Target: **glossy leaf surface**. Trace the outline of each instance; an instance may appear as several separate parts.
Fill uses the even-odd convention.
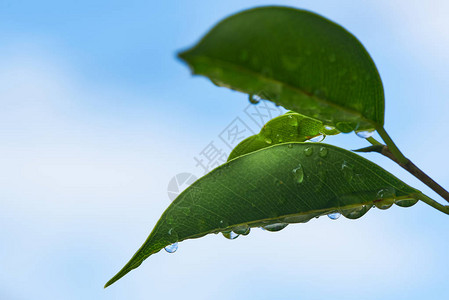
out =
[[[384,95],[382,83],[375,64],[361,43],[350,33],[342,27],[327,19],[311,12],[292,8],[271,6],[247,10],[227,18],[218,24],[193,48],[179,54],[180,58],[188,63],[194,73],[208,77],[217,85],[226,87],[266,99],[302,114],[321,120],[324,124],[334,126],[342,132],[373,129],[384,124]]]
[[[290,111],[269,121],[264,125],[259,134],[248,137],[241,142],[233,149],[228,158],[228,161],[242,155],[277,144],[292,142],[303,142],[312,138],[327,135],[334,135],[340,133],[337,130],[325,127],[320,121],[306,117],[300,114]]]
[[[248,233],[248,227],[264,227],[273,231],[279,230],[289,223],[301,223],[322,215],[338,212],[351,219],[359,218],[374,205],[383,209],[390,207],[394,203],[401,206],[410,206],[416,203],[420,193],[373,163],[349,151],[330,145],[319,143],[292,143],[273,146],[238,157],[215,169],[195,182],[178,196],[164,212],[146,241],[121,271],[105,285],[110,285],[141,264],[143,260],[167,246],[187,239],[198,238],[210,233],[224,232],[232,238],[232,231],[243,234]]]

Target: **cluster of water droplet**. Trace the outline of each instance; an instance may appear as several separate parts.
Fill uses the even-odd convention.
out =
[[[416,203],[417,199],[406,197],[397,198],[395,189],[391,187],[387,187],[379,190],[374,198],[376,199],[370,204],[363,204],[350,207],[342,207],[337,210],[321,214],[326,215],[332,220],[336,220],[343,216],[349,219],[356,219],[361,217],[369,211],[372,207],[376,207],[380,209],[388,209],[395,203],[400,206],[410,206]],[[301,214],[282,217],[269,224],[257,225],[264,230],[272,232],[276,232],[285,228],[292,223],[305,223],[314,217],[318,218],[320,214]],[[303,153],[305,157],[310,157],[315,154],[319,160],[317,165],[329,155],[329,148],[324,145],[318,148],[316,145],[304,146]],[[249,225],[245,224],[229,227],[231,228],[221,232],[223,236],[228,239],[233,240],[237,238],[241,235],[248,235],[251,229]],[[342,175],[346,182],[355,182],[358,175],[354,173],[354,166],[345,159],[340,168]],[[303,165],[299,163],[291,172],[295,183],[302,184],[305,179],[305,175]],[[174,253],[178,248],[178,242],[173,242],[164,249],[169,253]],[[275,179],[274,183],[278,188],[284,184],[281,180]],[[359,199],[346,199],[342,202],[354,203]],[[177,238],[176,234],[170,228],[169,235],[173,238]],[[324,180],[322,175],[318,169],[317,173],[323,182]],[[351,194],[341,197],[359,197]],[[293,148],[293,144],[288,144],[288,148]],[[267,129],[268,134],[271,129]],[[224,224],[222,220],[219,224]],[[294,126],[294,121],[291,122]]]

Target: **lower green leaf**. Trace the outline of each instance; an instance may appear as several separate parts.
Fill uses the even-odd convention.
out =
[[[340,214],[351,219],[356,219],[362,216],[374,205],[381,209],[386,209],[395,204],[406,207],[414,205],[422,195],[419,191],[409,186],[377,165],[349,151],[330,145],[319,143],[290,143],[272,146],[238,157],[215,169],[194,183],[177,197],[162,215],[147,240],[125,266],[105,286],[110,285],[138,266],[149,256],[172,244],[188,239],[201,237],[207,234],[222,232],[230,238],[239,234],[248,234],[251,227],[263,227],[267,230],[274,231],[280,230],[290,223],[304,223],[315,217],[326,215],[335,218]]]

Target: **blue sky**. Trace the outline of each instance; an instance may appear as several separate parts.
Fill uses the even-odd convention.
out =
[[[372,210],[363,218],[355,221],[323,218],[301,225],[290,226],[276,234],[255,230],[247,237],[230,241],[215,235],[181,243],[176,254],[159,253],[153,256],[119,282],[104,291],[103,285],[126,262],[145,239],[168,203],[167,184],[174,175],[185,172],[202,175],[194,160],[210,141],[219,141],[219,134],[237,117],[243,117],[248,103],[245,95],[214,86],[204,78],[192,77],[188,69],[175,56],[176,52],[192,45],[214,24],[230,14],[246,8],[274,3],[267,1],[71,1],[4,1],[0,3],[0,209],[0,299],[142,299],[167,297],[181,299],[320,299],[327,297],[342,299],[444,299],[449,292],[446,263],[449,246],[447,239],[448,217],[422,204],[406,209],[395,207],[386,211]],[[449,4],[443,1],[328,1],[279,1],[275,3],[313,10],[341,24],[360,39],[374,59],[383,79],[386,95],[386,128],[404,153],[443,186],[449,187],[446,154],[448,142],[442,132],[448,125],[448,88]],[[372,153],[368,158],[380,164],[403,180],[439,200],[435,194],[394,164]],[[325,141],[352,149],[366,145],[362,139],[350,134],[329,138]]]

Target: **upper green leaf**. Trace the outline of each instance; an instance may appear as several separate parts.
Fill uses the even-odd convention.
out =
[[[228,161],[242,155],[264,148],[281,143],[298,142],[303,142],[315,137],[329,135],[334,135],[339,133],[338,130],[327,128],[323,125],[321,121],[316,120],[291,111],[290,111],[285,114],[277,117],[269,121],[264,125],[259,134],[254,135],[247,138],[242,141],[233,149],[228,158]]]
[[[287,108],[320,120],[325,124],[334,126],[342,132],[374,129],[384,124],[384,93],[380,77],[373,61],[361,43],[350,33],[342,27],[323,17],[308,11],[285,7],[275,7],[271,6],[247,10],[227,18],[218,24],[193,48],[179,54],[179,57],[189,64],[194,73],[209,77],[215,84],[233,89],[272,101]]]
[[[410,206],[416,203],[421,193],[407,185],[377,165],[349,151],[330,145],[319,143],[292,143],[272,146],[238,157],[215,169],[194,183],[177,197],[162,215],[148,238],[137,252],[118,274],[113,277],[105,286],[110,285],[138,266],[149,256],[159,251],[170,244],[188,239],[201,237],[210,233],[224,232],[228,235],[231,230],[243,234],[247,233],[250,227],[264,227],[270,230],[275,230],[284,227],[289,223],[301,223],[321,215],[338,212],[351,219],[360,217],[374,205],[384,209],[389,207],[394,203],[401,206]]]

